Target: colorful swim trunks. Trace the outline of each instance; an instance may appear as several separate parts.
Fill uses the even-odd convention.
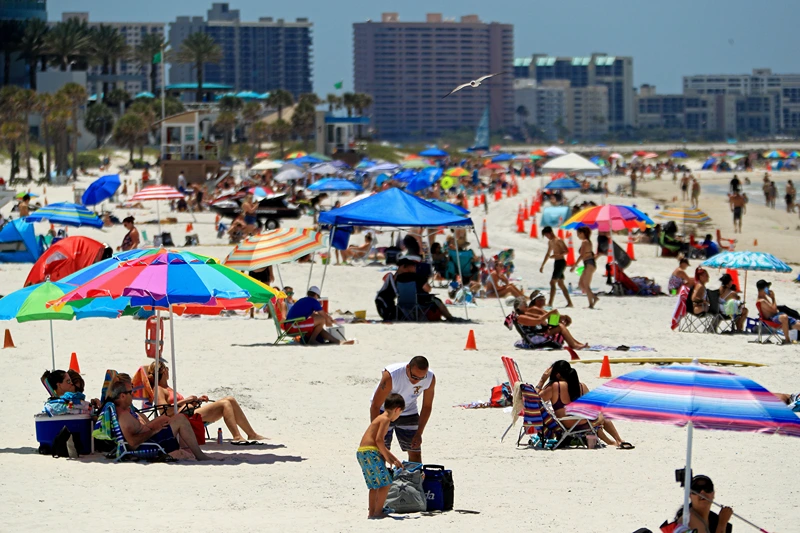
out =
[[[386,467],[385,462],[377,447],[371,446],[358,447],[357,458],[360,465],[368,488],[371,490],[377,489],[391,485],[392,481],[391,475]]]

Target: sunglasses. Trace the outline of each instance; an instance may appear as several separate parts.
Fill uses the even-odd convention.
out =
[[[421,381],[427,378],[427,372],[424,376],[420,377],[416,376],[409,370],[409,374],[411,379],[417,381]]]
[[[701,484],[696,484],[692,486],[692,490],[696,492],[704,492],[709,494],[714,492],[714,488],[713,483],[705,483]]]

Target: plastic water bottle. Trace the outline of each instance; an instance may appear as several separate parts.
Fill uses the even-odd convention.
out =
[[[217,444],[222,444],[223,440],[222,428],[218,428],[217,437]]]
[[[573,292],[573,287],[571,281],[568,285],[568,292],[571,293]]]

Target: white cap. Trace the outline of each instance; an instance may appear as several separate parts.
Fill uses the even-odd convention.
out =
[[[307,292],[316,294],[316,295],[321,297],[321,291],[319,287],[315,286],[311,286],[308,290]]]

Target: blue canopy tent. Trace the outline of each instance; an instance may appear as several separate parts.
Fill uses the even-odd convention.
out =
[[[491,160],[494,163],[505,162],[510,161],[514,159],[514,157],[512,154],[504,153],[493,157]]]
[[[21,219],[15,219],[4,226],[0,232],[0,263],[35,263],[44,251],[41,243],[35,234],[34,229],[34,225]]]
[[[546,190],[576,190],[581,188],[581,186],[578,182],[573,179],[569,178],[561,178],[550,182],[543,188]]]
[[[671,153],[671,157],[674,158],[688,158],[688,154],[686,152],[682,151],[675,151]]]
[[[436,148],[432,148],[420,152],[418,155],[425,157],[447,157],[448,153],[440,149]]]
[[[452,213],[461,216],[468,216],[470,212],[462,207],[458,205],[450,203],[435,199],[429,199],[428,201],[441,209]]]
[[[357,184],[342,178],[324,178],[307,187],[307,190],[320,192],[331,191],[352,191],[359,192],[363,191],[363,188]]]
[[[415,178],[418,172],[413,169],[406,169],[401,171],[394,175],[393,179],[397,181],[410,182],[414,178]]]
[[[322,160],[312,156],[307,155],[305,156],[299,157],[287,162],[295,165],[300,166],[308,164],[314,164],[323,162]]]

